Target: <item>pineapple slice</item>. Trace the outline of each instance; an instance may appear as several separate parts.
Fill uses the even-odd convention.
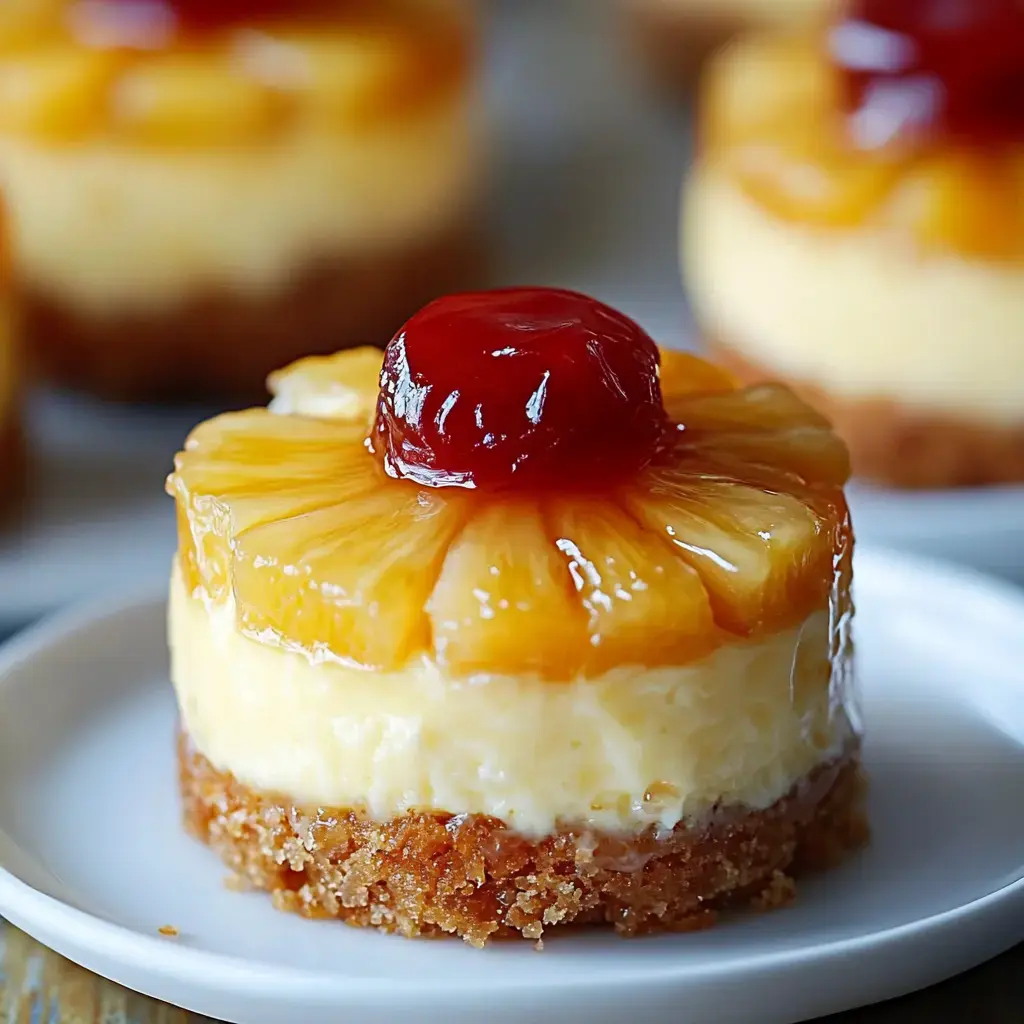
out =
[[[797,624],[809,608],[827,601],[832,586],[834,545],[829,525],[801,500],[785,493],[773,493],[730,481],[701,478],[699,474],[676,467],[651,471],[644,483],[627,497],[629,510],[654,533],[669,542],[699,574],[708,591],[715,622],[725,631],[742,636],[751,636]]]
[[[366,346],[327,356],[306,357],[269,376],[268,387],[274,398],[270,408],[277,413],[369,422],[374,418],[383,353],[377,348]]]
[[[536,671],[568,680],[579,672],[587,652],[587,621],[570,573],[538,508],[529,501],[483,505],[476,510],[447,556],[428,605],[437,656],[459,675],[499,670],[508,673]]]
[[[894,155],[877,152],[860,152],[851,147],[832,123],[796,119],[781,124],[767,137],[737,146],[726,157],[727,165],[745,191],[760,205],[782,219],[817,227],[834,228],[856,227],[866,221],[895,186],[903,169],[903,161]]]
[[[60,26],[64,14],[65,0],[5,0],[0,6],[0,51],[7,52],[30,46],[44,39]]]
[[[726,394],[681,396],[665,403],[671,417],[681,428],[678,439],[681,451],[707,463],[706,468],[734,478],[785,490],[788,486],[781,474],[794,474],[800,481],[840,488],[850,477],[849,450],[833,431],[826,419],[782,385],[761,385]]]
[[[889,220],[903,227],[908,226],[922,247],[983,259],[1003,260],[1019,256],[1024,250],[1020,231],[1024,223],[1024,176],[1016,180],[1012,163],[1001,155],[948,152],[923,158],[908,174],[887,209]]]
[[[660,383],[663,401],[668,409],[678,398],[696,393],[730,391],[738,387],[738,383],[732,375],[722,368],[686,351],[660,349]]]
[[[6,55],[0,65],[0,130],[29,134],[54,142],[73,141],[90,132],[103,122],[108,91],[119,67],[119,60],[115,55],[69,45],[52,46]]]
[[[356,121],[378,112],[398,86],[416,58],[415,40],[407,38],[393,26],[357,24],[338,27],[332,31],[282,30],[272,34],[254,33],[243,38],[239,44],[239,54],[243,64],[253,76],[272,86],[299,94],[311,110],[341,121]]]
[[[185,450],[175,459],[175,471],[168,480],[168,489],[178,504],[179,556],[189,589],[201,588],[216,600],[225,596],[230,590],[232,544],[237,533],[264,522],[287,518],[373,490],[380,482],[374,461],[359,457],[363,431],[357,427],[292,417],[276,417],[263,409],[219,416],[199,426],[188,438]]]
[[[245,76],[219,53],[181,51],[148,58],[127,70],[119,79],[114,96],[114,116],[116,127],[128,137],[144,144],[161,146],[236,144],[259,140],[272,128],[280,109],[272,91],[256,80]]]
[[[745,38],[734,43],[709,68],[702,104],[702,139],[712,150],[761,138],[794,118],[809,121],[817,119],[838,101],[839,81],[831,67],[820,57],[820,41],[815,35],[786,35]]]
[[[589,646],[582,669],[590,677],[623,665],[635,664],[642,651],[644,665],[686,664],[710,652],[720,642],[706,590],[697,571],[667,546],[654,543],[650,534],[622,509],[606,501],[576,499],[553,502],[549,515],[555,544],[569,568],[578,597],[587,613]]]
[[[829,429],[829,421],[782,384],[762,384],[727,393],[710,394],[706,393],[686,394],[666,400],[666,408],[671,418],[689,430],[697,430],[708,433],[767,432],[790,430],[804,427]]]
[[[438,490],[423,490],[383,481],[374,491],[309,512],[264,523],[240,532],[234,539],[232,569],[239,625],[249,635],[304,649],[315,658],[329,657],[362,667],[382,669],[397,668],[430,645],[430,624],[424,609],[443,559],[463,521],[466,504]],[[364,452],[363,461],[375,464]]]
[[[279,415],[261,409],[218,417],[194,430],[167,484],[178,505],[181,562],[190,588],[216,602],[233,596],[240,628],[257,639],[366,667],[395,670],[424,654],[458,675],[529,672],[557,681],[597,675],[620,666],[683,664],[698,659],[724,643],[789,627],[830,602],[840,612],[848,601],[849,523],[841,488],[849,469],[844,450],[820,416],[783,387],[735,388],[731,379],[685,353],[663,353],[662,381],[675,430],[645,470],[612,489],[489,495],[459,488],[431,488],[388,477],[364,445],[380,353],[359,349],[325,360],[304,361],[275,376],[274,391],[291,404]],[[338,390],[354,410],[348,417],[310,414]]]

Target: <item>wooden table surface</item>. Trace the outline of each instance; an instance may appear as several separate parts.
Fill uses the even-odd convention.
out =
[[[162,1004],[101,979],[54,954],[0,920],[0,1024],[201,1024],[208,1019]],[[833,1024],[1024,1024],[1024,945],[990,963],[932,989],[879,1006],[827,1018]]]

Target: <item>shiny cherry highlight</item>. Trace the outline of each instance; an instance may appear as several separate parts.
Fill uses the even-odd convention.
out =
[[[1024,0],[854,0],[844,20],[831,31],[830,44],[833,57],[843,71],[847,103],[855,137],[866,146],[882,146],[909,136],[936,136],[956,142],[989,146],[1024,140]]]
[[[79,0],[78,7],[82,18],[100,26],[104,33],[116,41],[118,27],[122,29],[125,45],[131,46],[136,43],[145,48],[148,31],[156,46],[163,43],[167,33],[201,35],[249,23],[279,19],[334,9],[342,9],[340,0],[330,3],[326,0]]]
[[[658,374],[659,355],[655,343],[638,324],[612,308],[585,295],[559,289],[513,288],[451,296],[432,302],[406,324],[386,347],[372,444],[390,475],[430,486],[495,487],[549,487],[602,484],[640,467],[652,458],[665,424]]]

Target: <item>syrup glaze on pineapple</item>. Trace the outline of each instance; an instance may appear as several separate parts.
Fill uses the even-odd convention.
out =
[[[376,425],[372,438],[390,475],[430,486],[540,486],[609,483],[649,462],[664,432],[665,418],[659,383],[657,346],[638,324],[606,305],[581,294],[555,289],[517,288],[450,296],[429,304],[401,329],[385,350]]]
[[[119,39],[128,47],[156,47],[177,36],[199,38],[241,26],[271,24],[291,21],[338,20],[367,13],[370,7],[368,0],[76,0],[72,8],[72,21],[78,20],[83,25],[103,25],[104,32],[94,38],[116,44]]]
[[[1024,140],[1024,2],[1014,0],[854,0],[847,16],[831,33],[831,54],[843,71],[846,101],[863,141],[882,145],[906,135],[938,135],[954,142],[986,147]]]
[[[827,610],[832,617],[833,671],[841,672],[849,613],[850,525],[842,488],[849,470],[845,448],[820,416],[781,386],[739,389],[721,372],[690,355],[659,353],[642,328],[597,302],[569,291],[513,289],[437,303],[393,341],[377,389],[366,372],[366,353],[339,353],[328,366],[290,368],[277,377],[301,403],[285,415],[259,409],[217,417],[194,430],[167,484],[179,507],[179,560],[187,592],[222,607],[228,601],[236,627],[249,637],[363,668],[396,672],[423,655],[457,677],[518,672],[553,681],[596,678],[624,666],[683,666],[743,638],[770,637]],[[341,386],[351,416],[322,416],[320,400]],[[502,429],[501,444],[484,443],[489,427]],[[384,466],[394,448],[402,458],[398,470]],[[366,420],[375,397],[378,418]]]

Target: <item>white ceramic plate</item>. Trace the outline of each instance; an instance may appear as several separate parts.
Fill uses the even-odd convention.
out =
[[[639,319],[662,345],[686,346],[691,336],[677,265],[677,216],[680,179],[690,151],[687,120],[653,102],[644,81],[632,72],[611,4],[566,0],[558,4],[507,3],[496,7],[490,31],[488,101],[495,128],[495,181],[491,206],[498,247],[495,283],[560,285],[593,293]],[[36,493],[23,531],[0,538],[0,627],[20,624],[82,596],[164,571],[173,543],[173,512],[162,492],[162,479],[174,452],[202,412],[111,408],[92,402],[44,394],[34,407],[32,427],[38,457]],[[865,489],[853,493],[859,533],[867,540],[953,558],[1024,580],[1024,488],[1012,490],[899,496]]]
[[[875,836],[872,847],[838,870],[804,885],[796,906],[770,915],[738,917],[709,932],[627,941],[602,933],[578,933],[549,939],[542,954],[527,944],[500,944],[480,953],[457,941],[417,942],[279,914],[262,894],[233,892],[223,886],[225,873],[212,854],[179,832],[172,749],[176,712],[167,679],[162,600],[150,598],[65,615],[12,643],[0,659],[0,912],[37,938],[90,969],[143,992],[239,1024],[352,1020],[447,1022],[474,1021],[715,1022],[761,1024],[800,1020],[900,994],[972,966],[1024,939],[1024,596],[978,577],[883,553],[858,555],[858,636]],[[181,929],[175,941],[157,934],[164,923]]]

